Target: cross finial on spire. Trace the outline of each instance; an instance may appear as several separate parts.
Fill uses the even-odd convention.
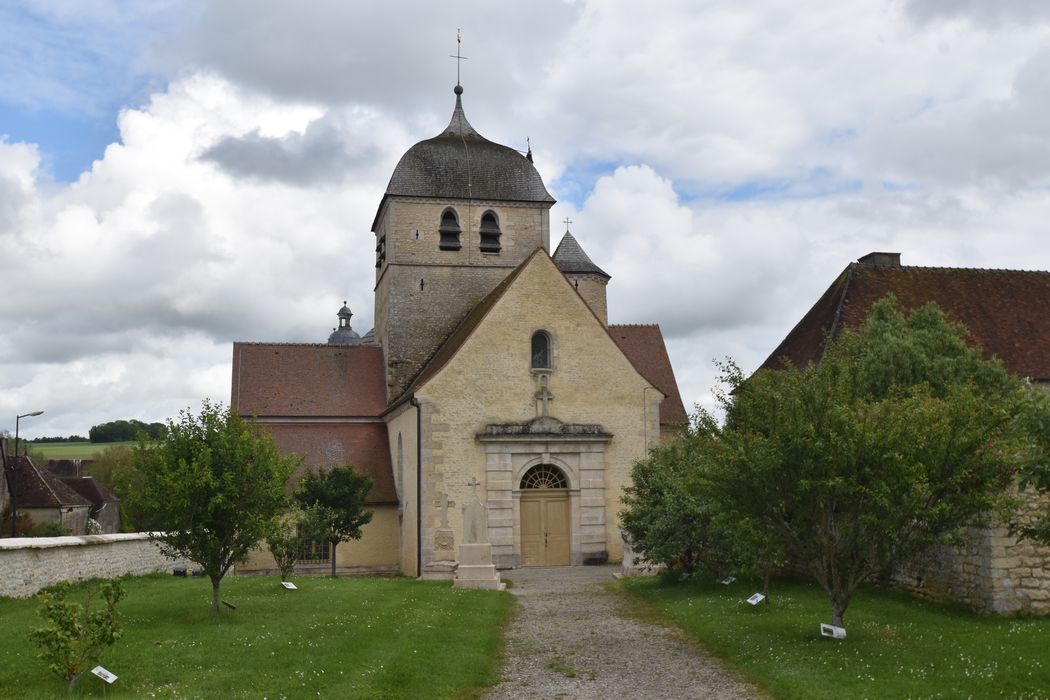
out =
[[[460,66],[462,60],[468,60],[468,58],[461,55],[460,49],[461,41],[460,29],[457,28],[457,55],[450,55],[449,57],[457,59],[457,78],[456,87],[459,88],[460,92],[462,91],[460,83]]]
[[[570,224],[574,222],[569,218],[568,217],[563,221],[566,225],[566,230],[567,234],[569,231]]]

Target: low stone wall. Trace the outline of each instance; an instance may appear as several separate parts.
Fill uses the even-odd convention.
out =
[[[1007,614],[1050,614],[1050,547],[1018,539],[1010,535],[1006,526],[998,525],[986,528],[969,528],[964,532],[962,545],[933,547],[897,571],[893,579],[897,585],[928,598],[961,602],[980,612]],[[1030,519],[1050,506],[1050,499],[1032,494],[1021,494],[1021,520]]]
[[[50,538],[20,538],[0,539],[0,596],[15,597],[30,597],[43,588],[65,581],[76,581],[94,578],[113,578],[126,574],[139,575],[170,570],[177,566],[193,567],[188,561],[167,559],[145,533],[54,537]]]

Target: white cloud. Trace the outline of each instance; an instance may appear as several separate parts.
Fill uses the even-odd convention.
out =
[[[474,2],[361,6],[330,0],[293,7],[281,2],[172,2],[123,20],[118,2],[84,10],[69,2],[35,7],[57,24],[54,47],[83,29],[107,66],[123,56],[104,35],[132,27],[154,36],[161,17],[180,16],[174,28],[131,62],[174,76],[169,86],[119,114],[120,139],[73,185],[52,184],[41,172],[39,148],[0,140],[0,255],[6,262],[0,293],[6,303],[0,338],[0,415],[47,407],[35,431],[83,433],[92,422],[121,417],[160,419],[203,396],[227,397],[230,340],[324,340],[341,300],[348,299],[360,333],[372,325],[373,245],[370,223],[392,168],[409,144],[438,132],[452,107],[454,27],[463,27],[465,103],[473,125],[491,139],[520,148],[531,135],[538,168],[558,198],[551,220],[572,216],[574,233],[597,264],[610,272],[610,316],[614,322],[661,322],[687,403],[709,402],[713,359],[732,354],[747,371],[758,365],[847,263],[872,250],[900,250],[906,264],[1048,268],[1044,243],[1050,171],[1048,16],[1041,3],[943,3],[932,0],[862,0],[834,5],[812,0],[718,3],[547,2],[506,7]],[[25,104],[46,96],[74,105],[104,79],[60,79],[66,54],[47,53],[38,71],[0,76]],[[0,54],[28,60],[13,44]]]

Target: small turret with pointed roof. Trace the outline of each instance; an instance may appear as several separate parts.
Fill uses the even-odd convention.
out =
[[[608,325],[608,318],[606,286],[611,276],[593,262],[570,232],[568,227],[552,258],[559,270],[566,276],[603,324]]]
[[[574,237],[567,228],[565,233],[554,254],[553,259],[558,268],[564,273],[592,274],[604,277],[607,281],[611,277],[591,260]]]

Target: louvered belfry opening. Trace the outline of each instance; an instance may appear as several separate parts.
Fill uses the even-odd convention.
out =
[[[442,250],[459,250],[461,246],[460,238],[461,230],[456,213],[453,209],[449,208],[442,213],[439,229],[440,238],[439,247]]]
[[[498,253],[501,248],[500,238],[501,234],[497,217],[493,211],[486,211],[482,216],[479,232],[480,234],[480,251],[486,253]]]
[[[563,473],[556,467],[552,465],[542,464],[531,468],[523,475],[521,483],[521,489],[568,489],[568,483]]]

